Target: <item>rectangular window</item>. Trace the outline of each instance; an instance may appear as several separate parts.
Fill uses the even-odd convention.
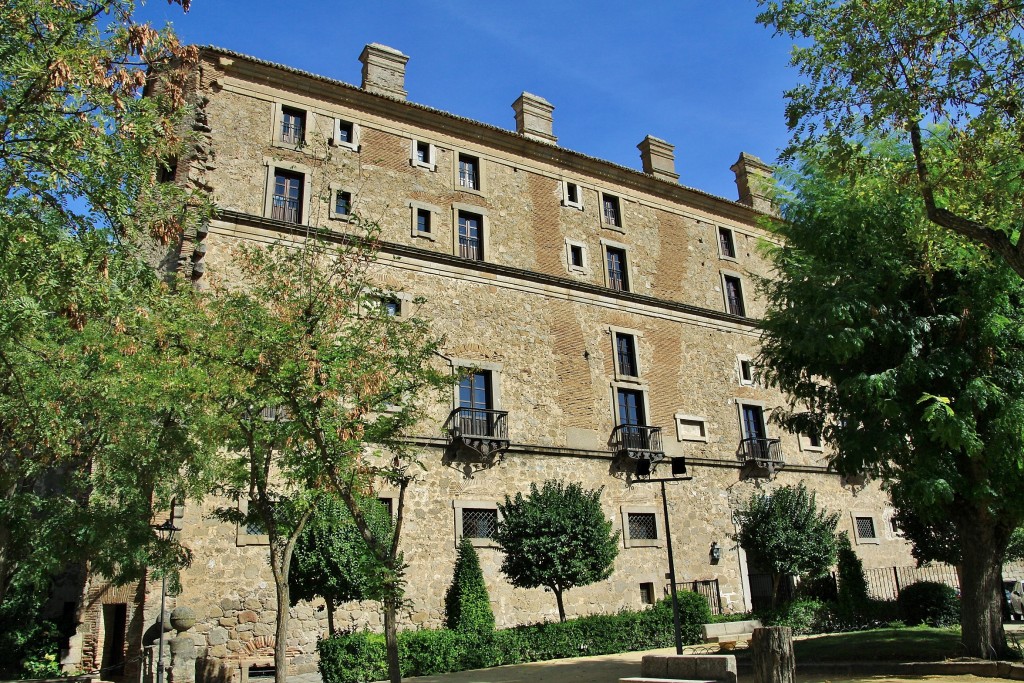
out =
[[[281,107],[281,116],[280,142],[292,145],[299,145],[303,143],[306,117],[306,112],[301,110],[288,107]]]
[[[856,517],[856,531],[859,539],[875,539],[876,537],[873,518],[871,517]]]
[[[483,260],[484,256],[482,238],[483,219],[481,215],[467,212],[458,211],[459,249],[460,257],[476,260]]]
[[[562,181],[562,188],[563,192],[562,201],[562,205],[582,210],[583,208],[581,192],[579,185],[575,183],[567,181]]]
[[[391,297],[385,297],[381,299],[381,306],[384,313],[391,317],[400,317],[402,312],[401,307],[401,302],[399,299]]]
[[[335,144],[340,145],[351,145],[355,143],[355,125],[351,122],[338,119],[335,134]]]
[[[394,499],[391,497],[378,497],[378,500],[387,512],[389,517],[394,517]]]
[[[616,358],[618,366],[618,371],[620,375],[631,377],[638,377],[638,367],[636,354],[635,339],[633,335],[620,333],[615,333]]]
[[[459,168],[459,186],[474,190],[480,190],[480,178],[479,174],[480,164],[478,158],[463,154],[459,154],[458,158]]]
[[[575,268],[581,269],[584,268],[584,264],[583,247],[580,245],[570,245],[569,256],[570,254],[570,265]]]
[[[170,157],[158,162],[156,179],[158,183],[169,183],[174,182],[178,163],[177,157]]]
[[[821,435],[816,431],[811,431],[806,435],[807,443],[810,448],[816,449],[820,449],[822,446]]]
[[[653,582],[646,582],[639,585],[640,591],[640,599],[642,604],[649,605],[655,605],[656,599]]]
[[[427,235],[432,233],[431,218],[431,212],[426,209],[416,209],[416,233]]]
[[[742,284],[740,278],[732,275],[724,275],[723,278],[727,308],[728,313],[739,316],[745,316],[745,308],[743,299]]]
[[[645,418],[643,396],[642,390],[624,389],[617,389],[617,412],[619,425],[646,425]]]
[[[342,191],[338,190],[335,195],[335,199],[334,214],[337,216],[346,216],[350,215],[352,203],[352,196],[350,192]]]
[[[750,439],[764,440],[767,438],[763,410],[762,406],[742,404],[743,434],[743,438]]]
[[[740,376],[741,384],[753,384],[753,374],[752,363],[750,359],[741,358],[739,361],[740,371]]]
[[[608,286],[615,290],[628,292],[629,288],[628,275],[625,250],[613,247],[606,247],[607,272],[608,278]]]
[[[292,223],[300,223],[302,219],[301,212],[303,185],[303,177],[300,173],[296,173],[280,169],[275,169],[271,209],[271,218]]]
[[[433,165],[432,151],[432,147],[429,143],[421,141],[416,141],[415,146],[416,163],[423,165]]]
[[[602,194],[602,203],[603,219],[605,224],[616,227],[621,227],[622,223],[619,198],[615,196],[606,194]]]
[[[498,522],[496,509],[474,508],[462,508],[462,536],[474,539],[488,539],[493,538]]]
[[[656,513],[638,512],[632,512],[627,514],[629,536],[631,540],[654,540],[658,539]]]
[[[736,259],[736,252],[733,231],[727,228],[719,227],[718,230],[720,255],[725,258]]]

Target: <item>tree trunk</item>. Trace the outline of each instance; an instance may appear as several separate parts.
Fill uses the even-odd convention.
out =
[[[559,616],[561,622],[565,622],[566,618],[565,613],[563,602],[563,593],[560,588],[552,587],[552,591],[554,592],[556,599]]]
[[[754,629],[750,645],[754,674],[754,683],[795,683],[795,660],[792,641],[792,630],[788,627],[767,627]]]
[[[958,525],[962,547],[961,618],[962,641],[967,655],[984,659],[997,659],[1007,654],[1007,644],[1002,622],[1002,557],[1009,535],[991,522],[988,513],[968,509]]]
[[[277,596],[277,608],[274,655],[275,677],[275,683],[286,683],[287,673],[287,631],[290,603],[290,594],[287,575],[288,571],[287,563],[282,568],[282,559],[285,554],[282,549],[276,548],[272,540],[271,545],[271,565]]]
[[[397,638],[397,600],[388,597],[384,602],[384,626],[388,667],[388,675],[390,683],[402,683]]]
[[[335,631],[334,624],[334,616],[335,606],[332,597],[325,597],[326,603],[328,627],[328,637],[332,637]]]
[[[778,602],[778,596],[783,574],[771,574],[772,586],[770,605],[772,609],[776,609]]]

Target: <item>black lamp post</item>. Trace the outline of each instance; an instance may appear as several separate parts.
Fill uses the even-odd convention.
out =
[[[693,477],[687,475],[685,459],[681,457],[671,458],[671,470],[672,476],[668,478],[651,478],[653,467],[650,461],[641,460],[637,461],[637,473],[638,481],[646,483],[660,483],[664,515],[670,586],[670,591],[672,603],[675,647],[677,655],[682,655],[683,651],[681,632],[681,623],[677,596],[676,579],[666,491],[666,482],[690,481]]]
[[[158,636],[157,683],[163,683],[164,677],[163,654],[164,629],[165,615],[166,583],[166,568],[162,573],[159,625],[158,626]],[[168,541],[172,538],[174,533],[181,530],[173,524],[173,503],[172,508],[171,517],[161,524],[151,526],[156,532],[161,541]]]

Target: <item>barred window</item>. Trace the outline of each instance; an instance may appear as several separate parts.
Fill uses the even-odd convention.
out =
[[[856,517],[857,536],[860,538],[871,539],[876,538],[874,522],[872,517]]]
[[[497,509],[462,508],[462,522],[463,536],[470,538],[493,538],[497,525]]]
[[[657,530],[656,518],[654,513],[631,513],[627,514],[628,522],[630,540],[654,540],[658,539]]]

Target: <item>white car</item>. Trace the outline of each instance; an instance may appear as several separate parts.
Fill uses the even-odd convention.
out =
[[[1024,620],[1024,581],[1018,580],[1013,581],[1007,580],[1003,582],[1004,592],[1006,598],[1010,620]]]

